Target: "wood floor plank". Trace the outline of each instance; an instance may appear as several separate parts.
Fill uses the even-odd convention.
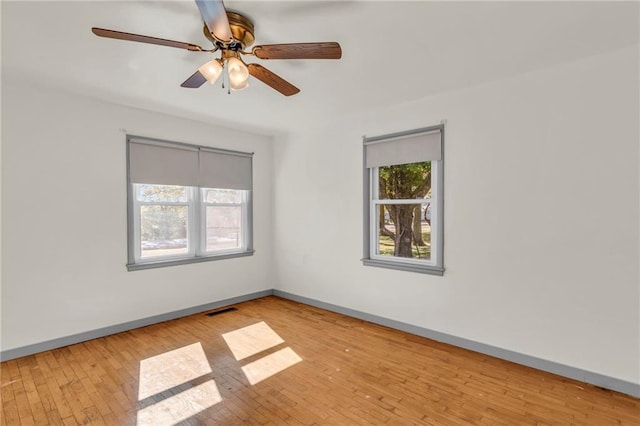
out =
[[[3,398],[2,405],[2,412],[0,416],[7,425],[16,425],[20,424],[20,417],[17,404],[15,399],[10,399],[5,401]]]
[[[238,310],[211,317],[198,314],[2,363],[0,367],[1,380],[1,425],[40,424],[136,425],[143,410],[159,407],[154,416],[162,415],[161,408],[175,402],[181,411],[181,425],[353,425],[362,424],[417,425],[640,425],[640,400],[600,388],[356,319],[275,297],[268,297],[235,305]],[[284,342],[237,361],[222,335],[264,321]],[[141,364],[171,351],[179,351],[198,343],[212,372],[190,376],[188,364],[154,364],[158,370],[141,377]],[[258,362],[286,348],[303,361],[275,368],[271,363],[260,363],[262,381],[252,385],[242,369],[250,363]],[[141,380],[155,380],[166,386],[161,392],[139,399]],[[203,399],[200,388],[216,393]],[[167,382],[168,377],[179,378],[179,383]]]
[[[15,379],[11,384],[12,389],[14,394],[15,402],[18,408],[18,412],[21,424],[30,425],[35,423],[32,411],[29,402],[22,378],[18,377],[16,381]]]

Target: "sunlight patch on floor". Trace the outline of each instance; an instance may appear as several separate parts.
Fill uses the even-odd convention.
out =
[[[139,385],[138,400],[144,399],[180,385],[204,375],[212,372],[212,371],[200,342],[174,350],[140,361]]]
[[[234,356],[237,361],[241,360],[275,346],[285,341],[264,322],[260,322],[222,335]]]
[[[254,385],[292,366],[297,363],[303,360],[291,348],[287,347],[241,367],[250,384]]]
[[[215,381],[210,380],[145,408],[138,411],[137,420],[137,426],[143,426],[152,425],[156,426],[163,425],[174,425],[205,410],[222,401],[222,398],[219,392]]]

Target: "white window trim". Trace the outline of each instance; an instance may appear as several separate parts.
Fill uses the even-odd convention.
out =
[[[202,258],[210,258],[244,253],[248,251],[249,215],[249,191],[242,191],[242,199],[240,203],[226,203],[204,202],[204,191],[213,188],[186,187],[187,201],[176,202],[172,201],[159,201],[155,202],[139,201],[137,195],[137,184],[131,184],[133,196],[133,225],[134,259],[134,265],[156,264],[177,261]],[[186,253],[157,256],[142,258],[141,247],[140,207],[145,205],[156,206],[184,206],[188,208],[187,224],[188,234],[188,244]],[[206,217],[205,210],[207,206],[232,206],[241,208],[241,236],[240,247],[227,249],[213,250],[206,250]]]
[[[430,204],[436,207],[440,197],[437,190],[432,190],[432,196],[429,198],[407,199],[379,199],[379,179],[378,181],[379,167],[370,169],[370,182],[372,182],[370,190],[370,202],[369,211],[371,224],[378,224],[379,205],[416,204]],[[437,267],[439,258],[438,250],[432,250],[430,259],[421,259],[397,257],[381,255],[377,254],[379,246],[379,233],[378,227],[373,225],[369,227],[370,229],[370,238],[369,257],[374,260],[394,262]],[[431,227],[431,247],[438,247],[438,243],[440,239],[440,227],[437,226],[439,218],[437,212],[438,208],[432,208],[431,217],[431,223],[436,225]],[[432,188],[438,188],[438,174],[440,165],[440,161],[431,161],[431,170]]]
[[[195,246],[193,243],[194,232],[193,226],[189,226],[190,223],[195,223],[197,200],[194,199],[194,188],[190,187],[186,187],[187,202],[172,202],[168,201],[152,202],[139,201],[135,187],[136,184],[131,184],[133,194],[133,218],[134,224],[133,228],[134,248],[134,260],[135,264],[149,263],[167,261],[189,258],[196,256]],[[188,248],[187,253],[161,256],[156,256],[149,258],[142,258],[141,247],[141,238],[140,207],[145,205],[158,206],[186,206],[188,209],[188,224],[187,229],[189,230],[188,241]]]
[[[431,256],[429,260],[377,255],[379,233],[377,221],[378,210],[376,206],[383,204],[423,204],[430,199],[402,200],[378,200],[378,168],[366,168],[366,158],[363,157],[364,215],[364,225],[363,264],[367,266],[380,267],[442,276],[444,272],[444,219],[443,215],[444,207],[444,181],[444,150],[442,150],[442,160],[431,160],[432,181],[431,206],[432,227],[431,234]],[[424,133],[436,130],[441,132],[441,140],[444,141],[444,124],[432,127],[401,133],[403,135],[414,133]],[[384,137],[390,139],[400,134],[392,134]]]

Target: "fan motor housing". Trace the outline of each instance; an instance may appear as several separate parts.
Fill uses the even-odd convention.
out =
[[[232,48],[234,44],[239,44],[240,50],[241,50],[253,44],[255,40],[254,35],[254,27],[252,22],[246,17],[238,13],[227,11],[227,15],[234,42],[230,43],[229,47]],[[204,34],[210,41],[218,46],[220,42],[213,37],[205,23],[203,30]]]

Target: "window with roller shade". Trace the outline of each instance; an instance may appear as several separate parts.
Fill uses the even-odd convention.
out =
[[[444,273],[443,250],[443,212],[443,179],[444,175],[443,144],[444,125],[440,125],[391,134],[364,138],[364,252],[363,261],[365,265],[440,275]]]
[[[135,136],[127,136],[128,179],[128,270],[134,270],[251,255],[252,251],[252,153],[239,152],[171,142]]]

